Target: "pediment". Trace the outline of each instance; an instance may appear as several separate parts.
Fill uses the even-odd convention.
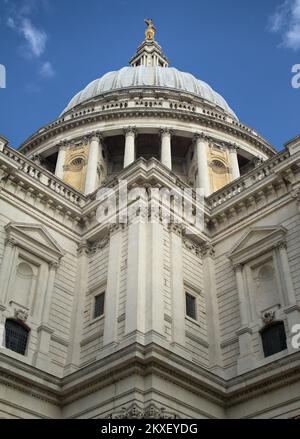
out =
[[[5,228],[7,235],[7,237],[15,241],[15,245],[25,249],[49,261],[58,260],[64,255],[64,251],[44,226],[39,224],[17,223],[9,223]]]
[[[249,229],[233,247],[228,256],[231,260],[235,260],[240,259],[239,263],[244,261],[243,260],[249,259],[256,253],[257,255],[269,250],[278,243],[284,240],[288,231],[282,226],[265,226],[263,227],[254,227]]]

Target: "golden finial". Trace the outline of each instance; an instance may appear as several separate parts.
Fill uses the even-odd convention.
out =
[[[153,23],[152,19],[146,19],[144,20],[148,27],[147,28],[145,33],[146,37],[146,40],[154,40],[155,32],[156,34],[156,29]]]

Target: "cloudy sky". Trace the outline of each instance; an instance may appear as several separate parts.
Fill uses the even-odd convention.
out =
[[[300,64],[300,0],[121,0],[0,0],[0,63],[6,67],[7,87],[0,90],[0,133],[10,140],[12,146],[17,147],[38,128],[54,120],[66,106],[71,97],[91,81],[107,72],[125,66],[144,37],[144,18],[151,17],[158,28],[157,39],[174,67],[191,73],[205,81],[222,94],[242,121],[258,131],[278,149],[282,148],[283,144],[300,133],[300,90],[291,86],[293,65]]]

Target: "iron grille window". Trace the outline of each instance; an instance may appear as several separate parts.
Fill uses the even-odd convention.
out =
[[[7,319],[5,325],[5,347],[22,355],[25,355],[27,345],[29,330],[23,325],[12,319]]]
[[[98,294],[100,295],[95,296],[94,307],[94,319],[99,317],[103,315],[104,313],[104,305],[105,293]]]
[[[285,331],[284,322],[278,322],[264,328],[261,332],[262,341],[264,354],[266,358],[267,357],[275,354],[283,350],[287,349],[286,335]]]
[[[186,315],[191,318],[195,320],[196,320],[196,298],[190,294],[186,293]]]

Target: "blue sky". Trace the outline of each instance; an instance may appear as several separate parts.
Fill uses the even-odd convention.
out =
[[[144,17],[152,18],[158,30],[156,37],[174,67],[186,71],[207,82],[227,100],[242,122],[254,128],[277,148],[282,149],[283,144],[300,133],[299,109],[300,99],[300,89],[295,89],[291,86],[292,66],[300,63],[300,0],[135,0],[0,0],[0,64],[5,65],[7,74],[7,88],[0,90],[0,133],[9,139],[12,146],[17,147],[38,128],[56,119],[72,97],[76,93],[91,81],[107,72],[127,65],[128,61],[144,38]]]

